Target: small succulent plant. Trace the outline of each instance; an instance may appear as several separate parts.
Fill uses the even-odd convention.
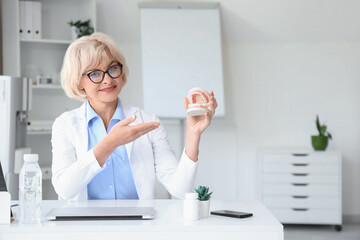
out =
[[[206,201],[210,199],[213,192],[208,193],[209,191],[209,187],[204,186],[200,186],[196,189],[195,187],[195,192],[198,193],[198,200],[202,201]]]
[[[327,126],[325,125],[320,125],[319,118],[317,114],[316,121],[316,126],[319,132],[319,136],[329,137],[327,138],[332,139],[332,135],[328,132],[327,131]]]

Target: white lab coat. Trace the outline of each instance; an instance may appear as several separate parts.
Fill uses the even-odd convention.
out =
[[[52,130],[52,152],[53,156],[52,163],[52,182],[56,192],[60,198],[67,199],[74,199],[83,200],[87,199],[87,184],[91,181],[94,176],[105,168],[105,163],[101,168],[95,157],[92,149],[88,151],[88,132],[85,114],[85,103],[77,109],[70,111],[64,113],[55,120]],[[184,150],[179,163],[170,145],[167,134],[162,124],[156,129],[130,143],[126,144],[126,148],[137,192],[140,199],[155,199],[155,194],[156,176],[169,192],[173,196],[177,198],[184,198],[184,193],[192,191],[195,179],[198,164],[189,159]],[[149,114],[136,107],[128,106],[121,103],[126,119],[134,114],[138,117],[131,125],[153,121],[160,121],[154,114]]]

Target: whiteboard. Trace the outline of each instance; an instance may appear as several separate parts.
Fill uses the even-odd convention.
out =
[[[141,42],[143,83],[144,95],[144,110],[155,114],[160,117],[167,118],[182,118],[186,117],[186,113],[184,109],[184,99],[187,95],[189,90],[194,87],[198,87],[203,88],[209,91],[213,90],[218,103],[215,117],[223,117],[225,113],[223,79],[222,53],[219,4],[213,3],[140,3]]]

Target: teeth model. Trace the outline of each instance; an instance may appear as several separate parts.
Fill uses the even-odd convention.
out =
[[[206,90],[199,88],[193,88],[189,91],[188,96],[189,104],[188,106],[187,115],[192,116],[198,116],[202,115],[206,112],[211,113],[211,112],[208,108],[209,97],[210,98],[209,94]]]

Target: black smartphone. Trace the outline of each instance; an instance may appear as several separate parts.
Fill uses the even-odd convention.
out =
[[[213,215],[216,215],[228,217],[239,218],[246,218],[251,217],[254,215],[251,213],[242,212],[227,210],[219,210],[217,211],[211,211],[212,216]]]

